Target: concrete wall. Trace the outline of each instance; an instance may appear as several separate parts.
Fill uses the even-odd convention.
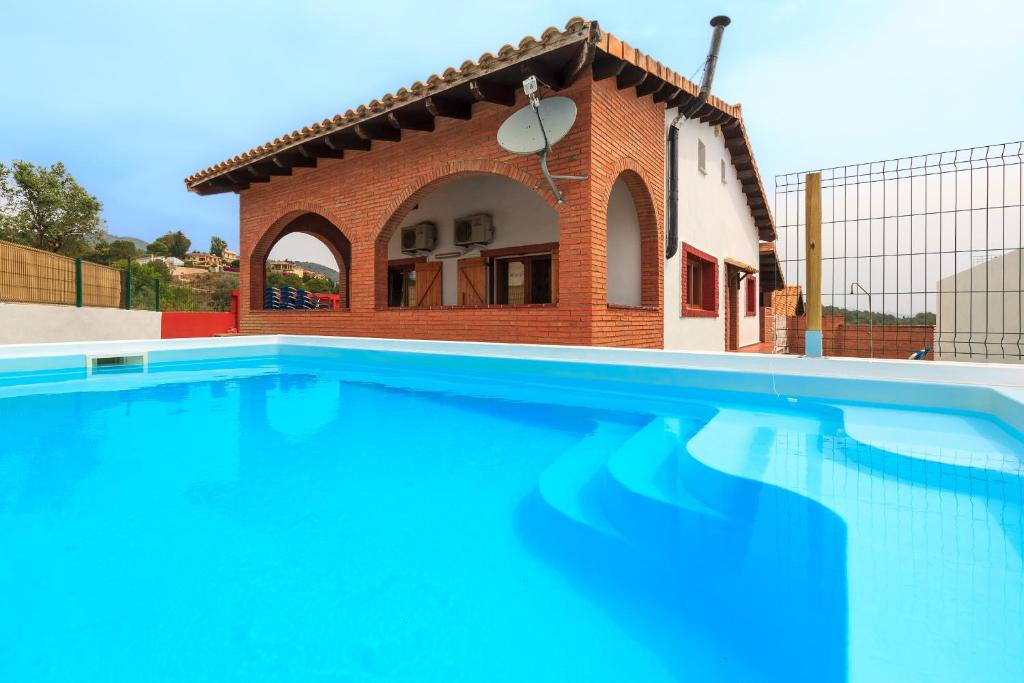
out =
[[[608,303],[632,306],[641,306],[641,236],[639,220],[635,204],[628,187],[624,180],[620,178],[613,186],[609,200],[607,218],[608,233],[607,240],[607,281]]]
[[[81,307],[56,305],[0,303],[0,344],[117,340],[134,339],[161,339],[161,312],[140,311],[111,308]]]
[[[937,285],[936,356],[944,360],[962,360],[1010,362],[1024,362],[1020,352],[1024,346],[1024,321],[1021,316],[1024,309],[1024,272],[1022,268],[1022,250],[1018,249],[981,263],[940,280]]]
[[[757,267],[759,260],[758,233],[722,135],[716,135],[714,127],[694,120],[682,122],[679,133],[678,156],[679,184],[679,240],[715,257],[719,266],[719,314],[714,317],[685,317],[681,315],[682,250],[666,262],[664,279],[665,349],[676,349],[719,351],[725,349],[725,258],[732,258]],[[745,316],[745,292],[741,289],[738,299],[739,346],[745,346],[759,342],[759,316]],[[706,151],[706,175],[699,172],[697,162],[698,140],[703,141]],[[677,114],[675,108],[665,112],[666,127]],[[721,163],[725,160],[725,183],[721,176]]]
[[[534,191],[524,185],[500,176],[476,176],[454,181],[442,186],[419,202],[402,223],[404,227],[427,221],[435,223],[438,229],[437,247],[426,259],[436,260],[436,254],[461,250],[454,243],[454,220],[474,213],[488,213],[493,217],[495,228],[495,240],[484,249],[492,249],[535,244],[559,242],[558,214]],[[442,305],[457,305],[458,258],[442,259]],[[409,258],[400,251],[401,229],[392,234],[388,244],[388,259]],[[479,256],[479,248],[463,254],[466,258]]]

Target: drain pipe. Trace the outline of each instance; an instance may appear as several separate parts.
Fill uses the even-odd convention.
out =
[[[668,208],[668,227],[666,239],[665,256],[666,260],[671,259],[678,249],[678,130],[683,121],[692,118],[706,102],[710,94],[724,29],[732,22],[728,16],[715,16],[710,23],[713,28],[712,39],[705,65],[701,86],[698,96],[685,111],[680,108],[676,116],[670,124],[667,141],[667,154],[669,161],[667,184]]]

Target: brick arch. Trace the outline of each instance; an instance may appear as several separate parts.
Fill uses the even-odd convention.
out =
[[[539,180],[517,166],[502,162],[477,159],[445,163],[422,175],[405,187],[381,213],[383,217],[374,239],[374,274],[375,304],[378,309],[387,305],[387,250],[390,239],[409,213],[417,204],[442,186],[463,178],[479,175],[495,175],[504,177],[527,187],[542,197],[549,206],[557,212],[560,208],[553,195],[541,186]]]
[[[659,307],[661,302],[661,214],[656,205],[650,190],[651,183],[649,175],[639,162],[631,158],[623,158],[611,166],[601,193],[601,200],[597,207],[604,229],[604,236],[607,241],[607,212],[613,188],[617,181],[621,179],[629,191],[636,209],[640,229],[641,251],[641,305],[647,307]],[[605,251],[605,264],[607,264],[607,251]]]
[[[343,307],[348,308],[350,290],[349,285],[351,266],[352,243],[341,222],[332,216],[332,212],[320,204],[305,201],[296,203],[274,221],[260,236],[247,258],[250,299],[250,310],[262,310],[265,282],[265,264],[274,246],[287,235],[299,233],[309,235],[317,239],[330,250],[335,259],[339,275],[339,293]]]

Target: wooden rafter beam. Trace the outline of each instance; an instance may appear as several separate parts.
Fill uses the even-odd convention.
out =
[[[372,144],[370,140],[360,138],[354,134],[347,133],[327,135],[323,138],[324,144],[332,149],[345,151],[343,150],[370,151]]]
[[[646,70],[631,64],[627,64],[626,68],[616,77],[617,88],[620,90],[638,86],[649,76]]]
[[[562,68],[561,79],[563,87],[573,84],[593,63],[597,52],[596,44],[591,40],[587,40],[580,47],[569,62]]]
[[[653,95],[653,101],[657,103],[660,102],[668,102],[674,99],[682,92],[681,88],[670,86],[667,85],[659,90]]]
[[[472,116],[472,108],[471,103],[452,98],[437,96],[432,96],[425,99],[425,106],[429,113],[436,117],[440,117],[453,118],[461,120],[469,120]]]
[[[638,97],[642,97],[653,94],[656,94],[668,85],[667,83],[653,76],[649,76],[636,87],[636,93]]]
[[[379,140],[397,142],[401,140],[401,131],[391,126],[383,126],[368,122],[363,124],[357,124],[353,126],[353,130],[358,137],[366,141]]]
[[[469,82],[469,89],[475,100],[479,102],[486,102],[508,106],[514,105],[516,93],[513,87],[491,82],[481,79],[476,79]]]
[[[265,175],[268,176],[287,176],[292,175],[292,168],[283,168],[269,160],[262,160],[253,163],[246,168],[246,171],[255,176]]]
[[[604,52],[599,52],[595,58],[592,67],[592,73],[594,81],[598,81],[613,77],[617,77],[625,68],[626,62]]]
[[[283,168],[308,167],[316,167],[316,159],[310,159],[296,152],[287,151],[278,154],[272,157],[272,161],[280,167]]]
[[[391,126],[397,129],[404,129],[420,131],[433,131],[435,128],[435,121],[434,117],[428,113],[419,113],[406,110],[397,110],[387,114],[386,119]]]
[[[344,157],[344,150],[336,150],[327,146],[320,141],[318,140],[299,145],[296,149],[305,157],[314,159],[323,158],[332,158],[339,159]]]
[[[520,68],[525,79],[531,76],[536,77],[541,84],[556,91],[561,90],[565,85],[562,79],[562,75],[547,65],[537,59],[535,59],[521,63]]]
[[[223,175],[232,182],[270,182],[270,174],[259,172],[254,166],[246,166],[245,171],[249,173],[248,177],[242,178],[246,174],[241,171],[232,171]]]

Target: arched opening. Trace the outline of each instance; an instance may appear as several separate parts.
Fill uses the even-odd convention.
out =
[[[427,308],[439,306],[481,307],[499,305],[544,305],[558,302],[558,214],[548,201],[531,187],[503,175],[487,173],[464,173],[429,182],[401,205],[382,230],[377,242],[377,307],[382,308]]]
[[[307,212],[293,213],[281,219],[265,234],[254,249],[249,263],[250,301],[252,310],[341,310],[349,308],[351,243],[341,230],[330,221],[317,213]]]
[[[634,171],[626,170],[617,177],[609,192],[606,216],[606,285],[607,303],[611,305],[657,307],[659,302],[658,264],[659,244],[657,221],[652,200],[644,180]]]

